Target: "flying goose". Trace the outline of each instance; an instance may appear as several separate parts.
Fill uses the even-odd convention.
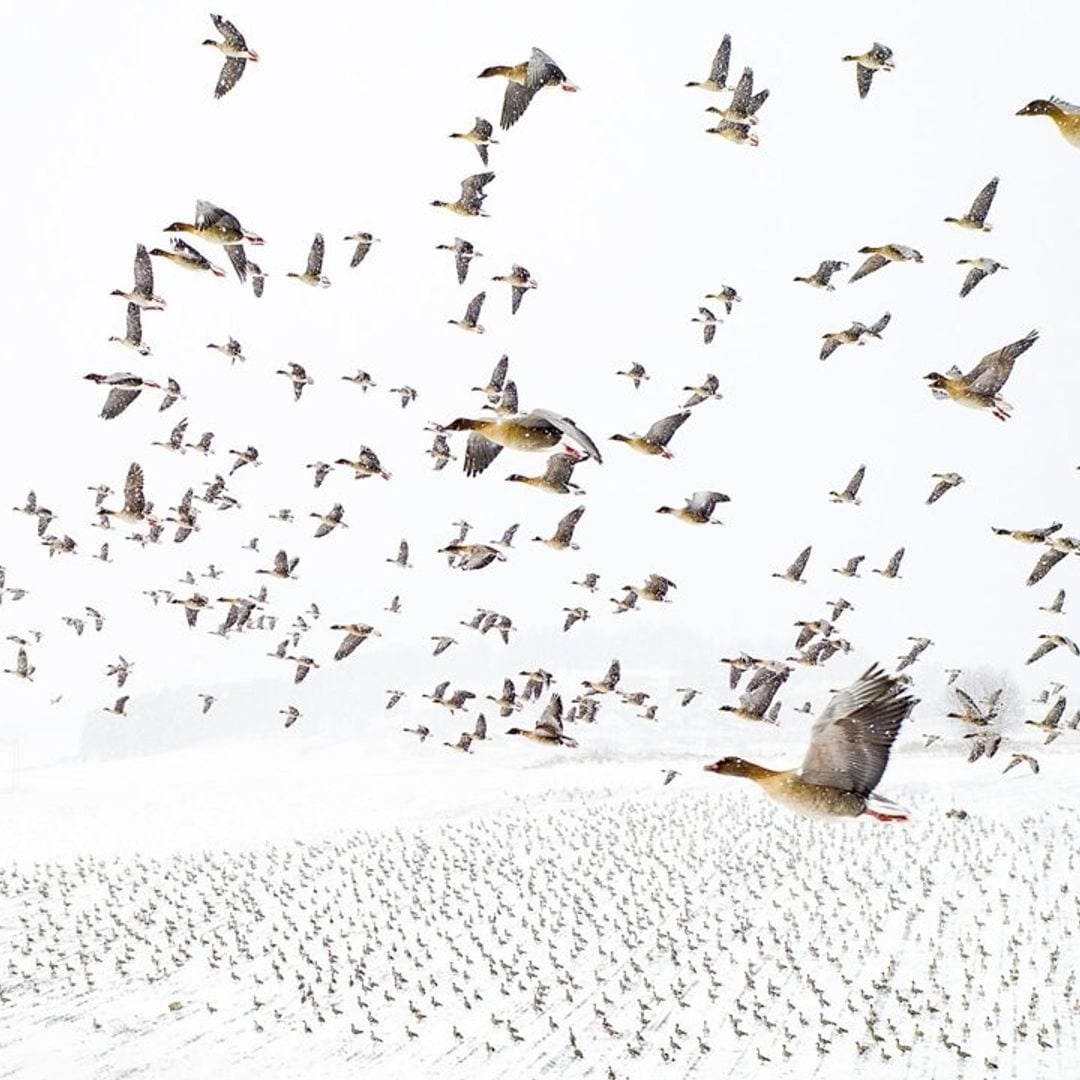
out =
[[[207,39],[203,41],[203,46],[211,46],[219,50],[226,58],[214,91],[214,99],[219,99],[229,92],[237,83],[243,74],[247,61],[257,62],[260,58],[256,52],[247,47],[245,38],[230,21],[219,15],[211,14],[214,25],[224,40]]]
[[[777,772],[736,757],[725,757],[705,767],[706,771],[749,778],[759,784],[771,798],[806,816],[852,817],[864,814],[882,822],[907,821],[908,814],[898,805],[873,793],[888,764],[891,748],[903,722],[917,702],[875,664],[850,686],[836,692],[811,729],[810,744],[800,768]]]
[[[538,48],[533,46],[529,60],[510,66],[498,65],[485,68],[477,77],[482,78],[502,76],[507,79],[500,122],[501,129],[507,130],[520,119],[537,93],[545,87],[559,88],[567,92],[576,92],[579,88],[569,81],[566,75],[550,56]]]
[[[875,72],[882,70],[887,71],[893,71],[895,66],[892,60],[893,52],[891,48],[875,41],[871,48],[862,54],[843,56],[843,62],[856,62],[857,85],[860,98],[864,98],[868,95]]]
[[[331,284],[330,280],[322,274],[322,270],[325,247],[324,239],[322,233],[316,233],[308,254],[306,268],[303,273],[288,272],[286,276],[297,280],[309,286],[325,288]]]
[[[669,441],[691,415],[688,409],[661,419],[652,424],[644,436],[618,434],[611,436],[611,440],[622,442],[641,453],[670,459],[674,455],[666,448]]]
[[[999,181],[999,177],[993,177],[980,191],[973,202],[969,211],[960,218],[947,217],[943,220],[974,231],[989,232],[993,228],[985,222],[996,193]]]
[[[476,115],[474,125],[469,131],[461,133],[451,133],[449,137],[470,142],[477,150],[483,164],[486,168],[488,164],[488,151],[490,145],[498,145],[498,141],[492,138],[493,128],[490,122],[482,117]]]
[[[929,382],[932,393],[938,399],[950,398],[958,403],[972,408],[989,409],[995,417],[1001,420],[1007,420],[1012,408],[1000,396],[1000,392],[1012,372],[1015,361],[1038,340],[1038,330],[1033,330],[1024,337],[984,356],[968,373],[964,374],[955,365],[947,373],[931,372],[923,377]]]

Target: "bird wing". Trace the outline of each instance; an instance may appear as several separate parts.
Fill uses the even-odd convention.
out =
[[[889,260],[884,256],[876,253],[869,256],[853,274],[848,281],[853,282],[858,280],[878,270],[888,264]],[[860,67],[859,70],[865,70]]]
[[[472,326],[476,325],[487,293],[482,291],[472,298],[468,306],[464,317],[464,321]]]
[[[237,83],[245,70],[247,62],[246,58],[229,56],[226,60],[221,70],[214,92],[215,99],[219,99],[229,92]]]
[[[725,87],[730,63],[731,45],[731,34],[725,34],[712,62],[708,81],[715,83],[720,89]]]
[[[568,544],[572,539],[576,525],[585,511],[585,506],[580,506],[571,511],[560,520],[556,529],[555,537],[562,542]]]
[[[812,549],[812,545],[809,545],[799,554],[789,568],[788,573],[793,577],[797,578],[801,576],[808,562]]]
[[[465,282],[471,260],[471,244],[468,251],[465,248],[463,243],[459,242],[455,251],[455,266],[459,285]]]
[[[472,431],[468,437],[464,459],[464,473],[470,477],[475,476],[483,472],[502,451],[503,447],[487,438],[478,432]]]
[[[719,492],[703,490],[704,491],[695,491],[692,495],[688,505],[688,509],[699,512],[705,516],[710,516],[718,503],[731,501],[728,496]]]
[[[839,346],[842,342],[836,336],[828,336],[824,341],[818,358],[823,361],[827,359]]]
[[[874,336],[879,336],[882,331],[887,327],[891,319],[891,312],[885,312],[882,317],[865,330],[867,333]]]
[[[357,246],[350,261],[350,268],[355,268],[361,263],[368,253],[372,245],[371,241],[364,239],[357,241]]]
[[[139,306],[132,302],[127,303],[126,324],[126,331],[128,339],[133,343],[137,345],[141,343],[142,332],[141,327],[141,315]]]
[[[142,514],[145,508],[144,483],[144,476],[142,468],[137,462],[133,462],[129,467],[125,482],[124,493],[124,510],[129,513]]]
[[[534,93],[542,87],[551,83],[566,82],[567,78],[562,70],[549,55],[539,48],[533,47],[531,55],[527,65],[525,79],[525,86],[532,89]]]
[[[246,42],[243,36],[229,20],[219,15],[212,14],[211,17],[217,30],[229,45],[238,49],[247,49]]]
[[[461,198],[465,201],[480,199],[484,197],[483,188],[495,178],[495,174],[491,172],[471,175],[461,181]]]
[[[646,433],[645,437],[646,441],[665,447],[675,433],[691,415],[689,411],[682,412],[670,415],[652,424]]]
[[[520,286],[512,285],[511,302],[511,313],[516,315],[522,299],[527,290]]]
[[[959,294],[961,298],[966,297],[983,278],[987,276],[987,271],[984,270],[977,266],[973,266],[969,271],[963,283]]]
[[[508,355],[504,354],[496,364],[493,370],[489,383],[489,387],[501,391],[504,385],[508,369]]]
[[[977,393],[993,396],[999,392],[1011,374],[1015,360],[1034,344],[1038,339],[1038,330],[1033,330],[1023,338],[984,356],[974,368],[964,376],[969,388]]]
[[[141,388],[135,388],[113,387],[110,391],[102,408],[100,416],[105,419],[111,419],[121,414],[141,393]]]
[[[561,697],[558,693],[553,693],[540,719],[535,726],[539,730],[545,730],[557,735],[561,734],[563,730],[562,720],[563,708]]]
[[[242,244],[229,244],[225,246],[225,250],[238,277],[241,282],[245,282],[247,274],[248,262],[244,248]]]
[[[554,485],[566,485],[570,480],[575,465],[578,459],[570,454],[560,452],[551,455],[548,459],[544,475],[545,482]]]
[[[317,277],[321,276],[325,247],[323,235],[321,233],[317,233],[314,238],[308,255],[306,271],[309,276]]]
[[[903,546],[895,552],[890,560],[888,567],[888,572],[890,576],[895,576],[898,572],[900,565],[905,553],[905,548]]]
[[[334,660],[340,660],[348,656],[365,640],[364,636],[350,633],[343,639],[334,655]]]
[[[740,695],[739,704],[740,708],[760,716],[766,711],[783,680],[777,673],[770,671],[759,683],[751,685],[744,694]]]
[[[874,69],[867,67],[860,63],[857,63],[856,67],[857,85],[860,98],[864,98],[868,95],[871,85],[874,73]]]
[[[766,88],[751,97],[746,106],[745,111],[746,116],[753,116],[761,107],[768,98],[771,91]],[[728,307],[729,314],[731,310],[731,305],[729,301]]]
[[[799,773],[800,778],[807,782],[849,791],[866,796],[873,791],[886,767],[891,747],[904,720],[915,704],[915,698],[895,692],[896,682],[875,664],[853,684],[835,694],[811,730],[811,741]]]
[[[138,244],[134,264],[134,278],[136,291],[147,296],[153,296],[153,274],[152,263],[144,244]]]
[[[1033,663],[1057,647],[1056,642],[1049,640],[1044,640],[1043,639],[1025,663],[1029,664]]]
[[[1026,585],[1033,585],[1039,581],[1059,562],[1065,558],[1065,553],[1054,549],[1048,549],[1041,555],[1027,580]]]
[[[972,204],[968,216],[973,221],[980,225],[984,223],[996,193],[999,178],[993,177],[978,194]]]
[[[535,409],[518,421],[525,426],[541,426],[548,424],[555,426],[565,435],[583,448],[587,454],[594,458],[598,463],[602,463],[602,458],[599,450],[596,445],[586,433],[576,425],[575,421],[545,409]]]
[[[735,89],[733,97],[729,107],[729,114],[734,115],[745,116],[752,92],[753,82],[753,72],[751,68],[745,67]]]
[[[526,110],[540,87],[538,86],[529,87],[510,81],[506,87],[500,121],[500,126],[503,130],[507,130],[519,120]]]
[[[852,498],[856,496],[865,475],[866,468],[865,465],[860,465],[849,481],[845,490],[844,494]]]

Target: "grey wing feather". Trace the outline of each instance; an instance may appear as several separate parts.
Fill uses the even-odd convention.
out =
[[[983,278],[987,276],[987,272],[979,267],[975,266],[970,269],[964,281],[959,294],[961,298],[966,297],[979,283]]]
[[[1023,338],[983,357],[979,362],[965,377],[971,390],[981,393],[992,395],[998,393],[1011,374],[1016,359],[1030,348],[1038,339],[1038,330],[1033,330]]]
[[[325,248],[324,239],[322,233],[316,233],[309,252],[307,263],[307,274],[317,277],[321,275]]]
[[[862,278],[878,270],[888,264],[889,260],[885,256],[878,254],[871,254],[853,274],[848,281],[853,282]]]
[[[731,43],[731,38],[729,34],[725,34],[712,62],[709,79],[720,87],[725,87],[730,63]]]
[[[1047,573],[1065,557],[1065,553],[1050,548],[1042,554],[1030,574],[1026,582],[1027,586],[1033,585],[1045,577]]]
[[[229,244],[225,246],[225,250],[240,282],[246,282],[248,263],[243,245],[241,244]]]
[[[484,471],[501,452],[504,447],[493,442],[477,432],[471,432],[468,437],[464,461],[464,471],[467,476],[474,476]]]
[[[136,290],[149,296],[153,294],[153,272],[151,260],[144,245],[138,243],[134,264],[134,278]]]
[[[810,745],[800,770],[800,778],[808,782],[848,790],[865,796],[870,794],[880,779],[888,762],[890,750],[902,723],[916,702],[908,695],[894,693],[895,681],[874,666],[852,685],[836,694],[812,728]]]
[[[532,88],[513,82],[507,82],[500,121],[500,125],[503,130],[507,130],[520,119],[528,107],[539,88],[538,86]]]
[[[572,538],[575,527],[585,511],[585,507],[581,506],[571,511],[559,521],[556,531],[556,537],[563,541],[568,543]]]
[[[602,463],[602,457],[598,448],[588,435],[576,425],[575,421],[545,409],[535,409],[527,416],[521,419],[521,423],[528,425],[530,421],[534,424],[548,423],[558,428],[571,439],[576,442],[592,457],[599,463]]]
[[[244,57],[228,57],[221,70],[214,94],[215,99],[219,99],[229,92],[237,83],[243,74],[247,61]]]
[[[465,316],[465,321],[473,325],[476,325],[482,307],[486,296],[486,292],[481,292],[475,296],[469,303]]]
[[[861,64],[857,63],[856,67],[857,83],[860,98],[865,98],[868,94],[870,90],[874,73],[874,69],[869,68]]]
[[[664,446],[687,419],[691,415],[689,411],[684,411],[664,418],[652,424],[645,436],[646,440]]]
[[[999,179],[996,177],[989,181],[976,197],[969,212],[969,217],[980,224],[984,222],[996,193]]]
[[[121,414],[141,393],[140,387],[132,389],[115,387],[110,390],[100,414],[103,419],[111,419]]]

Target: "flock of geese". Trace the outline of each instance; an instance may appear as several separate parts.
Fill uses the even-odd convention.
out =
[[[459,1063],[523,1045],[581,1069],[647,1056],[655,1065],[706,1057],[721,1040],[708,1026],[679,1018],[723,1000],[736,1047],[746,1039],[764,1065],[802,1052],[892,1059],[937,1039],[962,1062],[978,1052],[986,1071],[1021,1042],[1052,1051],[1076,981],[1051,955],[1051,1012],[1041,1011],[1027,970],[1041,954],[1035,919],[1075,911],[1073,901],[1028,875],[1029,911],[1004,913],[985,884],[998,870],[979,862],[990,842],[1004,843],[992,824],[971,822],[963,854],[986,901],[984,920],[956,926],[952,896],[918,869],[968,817],[962,810],[915,816],[877,791],[901,728],[918,704],[910,670],[934,642],[913,634],[891,673],[875,662],[817,711],[801,763],[781,771],[733,755],[700,765],[712,775],[750,779],[772,800],[805,816],[913,823],[919,838],[888,829],[887,840],[793,824],[797,837],[833,852],[836,880],[802,880],[796,840],[757,828],[767,817],[755,806],[732,799],[730,814],[745,817],[751,851],[711,850],[714,802],[680,794],[661,829],[651,809],[629,804],[444,829],[437,843],[355,834],[334,843],[203,857],[107,864],[90,858],[0,872],[0,904],[18,911],[21,924],[0,993],[60,994],[138,977],[150,984],[196,972],[204,1009],[216,1013],[215,994],[240,984],[253,1000],[244,1022],[260,1037],[277,1028],[309,1034],[327,1024],[381,1056],[387,1046],[427,1042]],[[588,745],[590,726],[621,706],[654,723],[666,703],[625,684],[617,657],[601,675],[581,680],[539,667],[493,676],[489,694],[442,679],[387,690],[386,711],[420,698],[397,740],[415,739],[420,753],[474,755],[496,737],[533,744],[520,754],[563,754]],[[262,633],[278,638],[263,663],[287,669],[278,723],[291,730],[304,714],[287,693],[333,663],[359,664],[384,631],[352,614],[325,623],[336,645],[324,653],[306,643],[328,604],[315,601],[289,619],[274,592],[333,536],[362,523],[344,500],[307,511],[279,508],[271,519],[313,531],[266,555],[249,580],[218,588],[221,567],[148,592],[147,601],[201,633],[212,610],[221,638]],[[576,503],[526,543],[559,552],[581,551],[586,488],[602,483],[603,450],[587,427],[558,408],[523,407],[505,355],[496,364],[475,414],[430,424],[426,471],[457,463],[483,494],[499,467],[527,453],[545,455],[543,467],[497,478]],[[203,530],[208,510],[242,510],[245,479],[265,464],[261,449],[239,441],[226,468],[195,478],[170,507],[142,460],[117,461],[110,483],[92,482],[82,524],[102,529],[100,545],[69,535],[36,489],[11,510],[27,518],[46,558],[115,560],[119,587],[128,546],[179,545]],[[198,198],[192,220],[169,223],[162,247],[136,242],[132,284],[111,294],[124,302],[124,332],[109,341],[152,364],[143,318],[168,325],[168,304],[156,268],[228,279],[206,252],[215,251],[258,302],[271,305],[261,251],[269,245],[233,211]],[[949,673],[951,734],[925,733],[926,746],[954,739],[974,765],[1008,753],[1004,773],[1037,775],[1041,764],[1018,736],[1033,728],[1048,746],[1078,729],[1080,710],[1068,718],[1064,683],[1053,682],[1038,700],[1046,714],[1010,726],[1001,687],[978,687],[955,669]],[[841,597],[797,622],[787,656],[723,656],[733,696],[715,711],[747,724],[780,724],[780,692],[799,667],[819,667],[855,649],[839,622],[854,604]],[[1017,363],[1040,339],[1034,329],[962,368],[924,375],[931,394],[1006,422],[1013,408],[1002,395]],[[709,133],[752,147],[769,89],[756,90],[751,66],[729,85],[732,38],[725,34],[706,79],[686,84],[714,95]],[[484,542],[463,519],[449,542],[401,543],[384,561],[405,571],[417,553],[446,557],[448,573],[489,573],[516,551],[518,522]],[[102,423],[121,424],[132,409],[170,410],[188,398],[174,375],[151,377],[142,370],[91,371]],[[798,927],[830,983],[825,989],[784,950],[782,930],[739,919],[735,881],[803,897]],[[484,68],[478,77],[505,79],[499,132],[518,125],[542,90],[578,91],[551,55],[535,47],[524,61]],[[709,372],[676,411],[605,442],[667,461],[683,427],[722,398],[718,376]],[[490,121],[478,115],[472,127],[449,136],[474,147],[485,171],[464,177],[455,198],[430,202],[471,227],[484,218],[500,142]],[[994,533],[1036,552],[1027,586],[1040,582],[1080,546],[1055,522],[1035,529],[992,526]],[[399,483],[415,462],[389,470],[370,445],[349,456],[306,464],[316,493],[331,472],[374,483]],[[219,38],[204,41],[225,56],[213,96],[232,94],[259,56],[229,19],[212,15]],[[137,724],[137,643],[131,642],[102,673],[116,683],[101,711]],[[609,597],[612,617],[675,601],[680,585],[662,572],[648,572]],[[40,650],[44,631],[9,632],[13,652],[6,678],[63,689]],[[912,246],[891,242],[862,246],[848,286],[879,272],[915,273],[924,256]],[[702,488],[654,511],[689,527],[717,525],[728,494]],[[886,921],[923,935],[931,966],[914,975],[902,952],[881,956],[876,933]],[[218,436],[182,417],[154,448],[208,461]],[[692,318],[708,347],[744,298],[725,283]],[[571,570],[580,602],[560,607],[562,632],[580,636],[600,587],[600,574]],[[893,50],[878,42],[851,55],[859,98],[868,98],[875,74],[894,72]],[[818,358],[883,337],[892,315],[825,333]],[[1054,98],[1034,100],[1018,114],[1050,116],[1066,140],[1080,148],[1080,108]],[[315,233],[304,265],[280,276],[310,289],[328,289],[326,236]],[[993,1046],[982,1029],[996,979],[1011,993],[1013,1033]],[[991,178],[950,226],[987,235],[999,178]],[[504,612],[482,608],[460,625],[503,642],[528,631]],[[481,253],[472,239],[456,236],[438,245],[464,287]],[[1026,818],[1009,837],[1072,869],[1072,846],[1057,850]],[[540,283],[524,265],[489,278],[509,288],[511,318]],[[109,612],[83,602],[62,621],[79,638],[105,632]],[[1007,266],[991,257],[964,257],[961,299]],[[275,372],[302,409],[316,381],[302,363],[290,362]],[[831,292],[852,259],[824,258],[798,285]],[[1078,643],[1057,631],[1038,634],[1028,666],[1051,654],[1080,656]],[[448,325],[480,339],[487,286]],[[356,271],[382,241],[370,231],[341,232]],[[792,586],[806,584],[812,543],[771,576]],[[829,500],[858,508],[868,468],[861,464]],[[928,506],[969,480],[945,469],[928,477]],[[872,570],[885,581],[902,584],[906,548],[901,545]],[[869,909],[861,879],[889,878],[889,910]],[[0,598],[5,616],[27,591],[0,565]],[[240,341],[231,336],[206,344],[234,364],[246,362]],[[406,425],[421,387],[391,387]],[[421,643],[438,658],[460,642],[443,632]],[[637,360],[616,374],[638,388],[652,376]],[[674,708],[690,707],[704,691],[687,685],[674,689]],[[573,1017],[584,1002],[599,1023],[577,1036]],[[364,394],[376,385],[369,371],[339,376]],[[451,1031],[436,1019],[442,998],[459,1005]],[[1040,608],[1051,620],[1065,614],[1065,589]],[[826,572],[856,580],[864,554]],[[210,714],[218,697],[202,689],[192,712]],[[658,785],[672,786],[681,772],[665,767]],[[948,930],[962,963],[938,942]],[[1027,873],[1014,848],[1010,876]],[[401,611],[401,594],[384,608],[389,619]],[[935,928],[919,918],[936,901]],[[473,970],[490,974],[483,995]],[[250,74],[241,92],[259,92]],[[803,1015],[808,994],[818,1016]]]
[[[340,1072],[342,1061],[377,1075],[538,1076],[547,1069],[565,1077],[742,1076],[763,1068],[782,1076],[805,1076],[813,1066],[840,1075],[1068,1076],[1076,1055],[1077,971],[1064,940],[1048,941],[1047,924],[1069,929],[1077,920],[1075,822],[1049,808],[1026,815],[973,814],[928,796],[933,808],[901,831],[822,829],[809,820],[778,831],[766,806],[733,799],[722,831],[709,793],[675,785],[657,802],[598,788],[571,800],[564,791],[535,791],[521,808],[459,822],[344,833],[333,839],[174,854],[71,858],[0,866],[0,912],[11,938],[0,976],[0,1004],[22,1032],[55,1041],[58,1020],[82,1034],[69,1044],[66,1066],[80,1072],[134,1052],[160,1075],[190,1075],[210,1060],[248,1071],[265,1063],[303,1076]],[[40,1066],[40,1042],[29,1037],[4,1048],[9,1065]]]
[[[707,766],[713,773],[750,777],[774,798],[808,813],[842,816],[865,814],[887,821],[904,819],[903,811],[873,795],[903,721],[916,704],[904,668],[913,664],[930,639],[919,641],[892,676],[874,664],[850,686],[836,691],[811,731],[807,756],[800,768],[779,773],[730,757]],[[454,437],[464,436],[463,469],[467,477],[481,477],[506,450],[548,453],[540,473],[509,472],[505,480],[557,495],[585,496],[577,478],[584,468],[597,477],[604,456],[586,428],[559,410],[522,407],[504,355],[479,393],[486,399],[481,414],[429,425],[433,468],[442,471],[454,459]],[[143,334],[143,314],[166,321],[167,300],[157,292],[154,259],[197,275],[227,276],[198,246],[222,250],[240,283],[250,282],[257,299],[264,296],[266,274],[251,255],[265,240],[230,211],[200,198],[192,222],[172,221],[169,248],[136,244],[132,286],[112,290],[126,304],[126,333],[109,339],[143,359],[153,356]],[[93,484],[93,523],[110,533],[95,557],[109,563],[117,553],[110,530],[130,526],[126,539],[143,545],[184,542],[202,528],[205,507],[240,508],[241,470],[264,464],[259,447],[230,448],[231,467],[187,488],[168,509],[148,495],[144,467],[137,459],[127,466],[119,500],[108,484]],[[733,691],[744,671],[750,674],[738,704],[719,708],[747,721],[778,723],[776,694],[797,665],[819,666],[854,647],[835,626],[851,604],[841,596],[825,615],[799,621],[793,654],[783,658],[741,656],[731,662]],[[621,673],[616,660],[604,681],[588,682],[566,707],[555,676],[541,668],[520,674],[543,691],[518,694],[509,676],[498,699],[500,718],[510,719],[528,703],[539,703],[534,725],[511,725],[505,733],[553,747],[576,748],[567,725],[596,722],[601,701],[613,694]],[[1034,330],[984,356],[966,374],[956,367],[924,376],[933,395],[1007,420],[1012,408],[1001,394],[1017,362],[1039,339]],[[189,570],[186,591],[151,589],[153,603],[179,608],[193,631],[207,610],[226,612],[214,633],[227,637],[256,630],[275,631],[279,615],[267,588],[241,587],[214,599]],[[734,142],[756,143],[752,132],[769,90],[753,91],[753,68],[745,67],[735,86],[728,85],[732,40],[725,34],[706,79],[686,85],[729,97],[712,131]],[[500,126],[504,133],[520,122],[542,89],[577,90],[552,57],[536,47],[521,63],[486,67],[478,77],[506,79]],[[147,393],[156,392],[159,413],[187,399],[177,379],[113,370],[84,376],[106,392],[99,416],[117,422]],[[615,433],[611,440],[641,454],[669,460],[678,432],[704,404],[721,399],[718,376],[709,372],[678,411],[657,419],[644,433]],[[437,548],[452,569],[470,574],[504,562],[514,545],[516,522],[498,540],[477,543],[463,520],[453,541]],[[1041,550],[1028,582],[1034,585],[1070,554],[1080,554],[1080,539],[1060,535],[1056,523],[1044,529],[993,529]],[[213,15],[221,40],[206,40],[226,57],[214,96],[230,94],[258,55],[230,20]],[[322,666],[301,644],[321,613],[314,602],[268,655],[291,665],[294,686]],[[32,490],[17,511],[31,518],[49,558],[79,556],[79,541],[53,529],[56,516]],[[353,456],[308,464],[315,490],[337,468],[359,480],[392,480],[375,449],[365,445]],[[669,603],[678,584],[662,573],[652,573],[610,599],[618,615],[648,603]],[[894,264],[920,264],[924,256],[908,244],[890,243],[860,247],[864,259],[848,279],[853,284]],[[718,523],[716,509],[730,498],[718,490],[697,490],[680,506],[661,505],[656,512],[693,526]],[[464,220],[483,218],[494,171],[466,176],[456,200],[431,202]],[[825,361],[838,347],[881,338],[892,317],[886,311],[878,320],[825,334],[819,357]],[[877,42],[866,52],[842,57],[855,63],[859,95],[867,97],[874,73],[894,70],[892,49]],[[976,234],[987,234],[999,177],[981,188],[968,211],[944,222]],[[530,538],[554,551],[579,551],[576,531],[588,507],[581,502],[559,518],[550,534]],[[316,233],[303,270],[287,271],[285,277],[312,288],[327,288],[325,236]],[[189,441],[186,415],[155,447],[207,457],[217,436],[210,430]],[[344,661],[381,631],[356,619],[329,624],[342,635],[331,662]],[[473,145],[486,169],[498,144],[492,123],[478,115],[472,128],[449,136]],[[316,542],[350,527],[344,501],[310,512]],[[518,263],[491,280],[510,286],[512,317],[539,282]],[[295,580],[302,553],[281,548],[254,574],[278,581]],[[6,673],[29,683],[38,672],[29,637],[11,634],[17,653]],[[478,252],[471,240],[459,237],[437,247],[454,255],[457,282],[465,285]],[[1033,102],[1020,113],[1050,115],[1071,141],[1076,113],[1063,101]],[[1004,266],[983,257],[959,260],[970,267],[959,291],[962,298]],[[506,643],[519,628],[504,613],[483,611],[466,624],[484,633],[494,628]],[[796,282],[827,291],[848,262],[828,258]],[[286,380],[298,405],[315,381],[302,364],[292,361],[275,373]],[[463,687],[448,695],[446,680],[426,699],[456,715],[477,695]],[[479,336],[485,290],[475,294],[453,326]],[[362,265],[380,238],[365,230],[343,237],[353,247],[350,268]],[[844,488],[828,492],[833,502],[857,506],[867,469],[860,465]],[[1059,647],[1080,655],[1080,648],[1063,634],[1045,633],[1028,661],[1032,663]],[[813,547],[807,545],[775,579],[803,584]],[[468,753],[490,735],[482,715],[475,727],[445,744]],[[957,472],[939,472],[925,502],[932,504],[966,480]],[[742,297],[726,284],[706,297],[730,316]],[[92,606],[64,620],[81,634],[88,617],[99,632],[106,617]],[[715,340],[719,317],[703,306],[696,317],[708,346]],[[584,603],[564,606],[564,632],[587,620],[592,613]],[[243,363],[241,343],[231,336],[205,346]],[[906,548],[900,547],[875,574],[899,580]],[[643,717],[656,720],[660,703],[620,690],[621,700],[645,707]],[[619,373],[638,387],[651,377],[639,361]],[[365,393],[375,382],[363,369],[340,377]],[[122,687],[134,664],[121,657],[107,671]],[[302,719],[301,709],[288,701],[280,710],[286,728]],[[404,411],[417,396],[416,387],[392,387]],[[845,578],[859,578],[860,554],[834,571]],[[409,568],[410,546],[404,539],[390,563]],[[436,656],[458,643],[453,636],[433,635]],[[127,695],[104,710],[126,717]],[[578,584],[595,594],[599,575],[592,572]],[[291,508],[270,516],[287,524],[296,521]],[[411,691],[392,690],[388,709]],[[16,599],[0,567],[0,589]],[[1061,614],[1064,594],[1046,610]],[[402,598],[395,596],[386,611],[399,612]],[[222,572],[213,567],[202,577],[215,580]],[[683,706],[701,691],[689,687]],[[409,728],[427,738],[429,726]]]

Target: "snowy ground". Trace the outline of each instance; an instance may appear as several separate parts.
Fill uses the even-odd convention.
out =
[[[364,1076],[397,1077],[969,1076],[1068,1077],[1080,1059],[1077,994],[1077,757],[1069,748],[1041,754],[1043,772],[1001,774],[1002,760],[967,766],[955,749],[925,752],[913,736],[895,756],[881,789],[915,811],[909,824],[803,822],[768,803],[751,785],[702,773],[701,737],[672,725],[633,742],[650,749],[626,758],[611,727],[584,732],[582,751],[560,753],[498,737],[468,757],[429,743],[238,747],[21,773],[0,803],[7,830],[0,848],[0,1077]],[[747,755],[772,763],[796,758],[799,736],[730,727]],[[670,787],[661,787],[661,768],[682,770]]]

